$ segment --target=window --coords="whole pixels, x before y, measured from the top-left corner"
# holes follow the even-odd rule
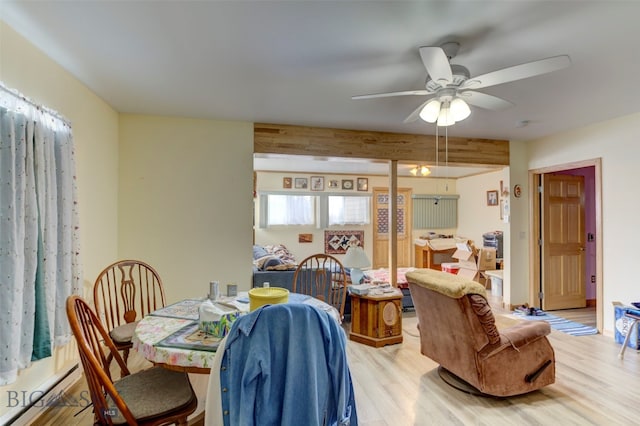
[[[266,224],[266,226],[281,225],[315,225],[315,196],[307,195],[291,195],[269,194],[261,196],[261,204],[266,204],[266,218],[261,218],[261,224]]]
[[[328,225],[362,225],[370,223],[370,197],[362,196],[328,196]]]
[[[313,194],[302,192],[291,193],[273,192],[259,193],[259,228],[266,228],[272,226],[315,226],[319,228],[324,228],[334,225],[365,225],[371,222],[370,204],[371,195],[351,195],[347,196],[324,194]]]

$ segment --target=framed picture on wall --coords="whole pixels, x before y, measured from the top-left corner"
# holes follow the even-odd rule
[[[283,180],[283,188],[288,189],[292,188],[292,178],[290,177],[284,177]]]
[[[353,190],[354,188],[354,181],[351,179],[343,179],[342,182],[342,189],[345,190]]]
[[[311,176],[311,188],[309,188],[313,191],[323,191],[324,189],[324,177],[320,176]]]
[[[368,178],[358,178],[357,181],[357,190],[360,191],[368,191]]]
[[[329,188],[335,189],[339,188],[339,181],[337,179],[333,179],[329,181]]]
[[[300,233],[302,234],[298,234],[298,242],[301,243],[312,243],[313,241],[313,234],[309,233]]]
[[[487,191],[487,206],[498,206],[499,202],[498,195],[498,191],[496,190],[489,190],[491,191]]]
[[[295,186],[295,189],[307,189],[308,185],[308,179],[306,178],[295,178],[294,182]]]

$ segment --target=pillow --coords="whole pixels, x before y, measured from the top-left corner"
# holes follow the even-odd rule
[[[253,263],[258,269],[263,270],[264,268],[265,263],[272,259],[279,261],[280,260],[276,257],[272,255],[267,254],[267,255],[254,260]]]
[[[270,256],[270,258],[265,261],[263,265],[263,270],[268,270],[284,263],[280,258],[274,256]]]
[[[269,254],[265,248],[259,245],[253,245],[253,259],[256,260],[268,255]]]

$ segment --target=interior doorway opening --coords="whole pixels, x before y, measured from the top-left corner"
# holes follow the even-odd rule
[[[552,232],[556,232],[560,229],[554,221],[558,211],[562,209],[548,199],[543,192],[543,183],[555,176],[580,176],[584,178],[584,186],[581,197],[584,208],[584,233],[579,239],[584,258],[583,282],[586,299],[586,307],[594,308],[596,329],[601,333],[603,328],[602,320],[603,316],[602,247],[602,231],[601,204],[602,196],[601,173],[601,159],[595,159],[579,162],[564,164],[529,171],[530,184],[531,216],[530,284],[529,297],[531,301],[545,309],[545,303],[549,295],[550,288],[560,294],[565,290],[559,287],[555,290],[552,285],[567,279],[576,279],[575,274],[567,270],[561,262],[557,262],[549,256],[549,251],[557,249],[547,244],[549,239],[554,239]],[[550,262],[556,262],[550,267]]]

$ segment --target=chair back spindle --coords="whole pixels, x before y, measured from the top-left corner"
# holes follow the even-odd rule
[[[163,285],[159,275],[155,269],[142,261],[134,260],[121,260],[108,266],[99,274],[94,286],[94,301],[97,313],[104,323],[107,329],[112,329],[118,326],[138,320],[157,309],[165,306],[165,298]]]
[[[347,281],[346,272],[341,262],[336,258],[330,255],[324,254],[316,254],[306,258],[300,262],[294,274],[293,283],[293,292],[310,295],[331,305],[339,311],[341,319],[344,315],[344,306],[346,301],[347,285]]]
[[[129,352],[132,346],[133,329],[132,324],[155,310],[165,306],[165,296],[162,282],[159,275],[155,269],[146,263],[138,260],[120,260],[106,267],[98,276],[94,285],[94,298],[95,312],[111,335],[117,349],[123,351],[125,363],[127,361]]]

